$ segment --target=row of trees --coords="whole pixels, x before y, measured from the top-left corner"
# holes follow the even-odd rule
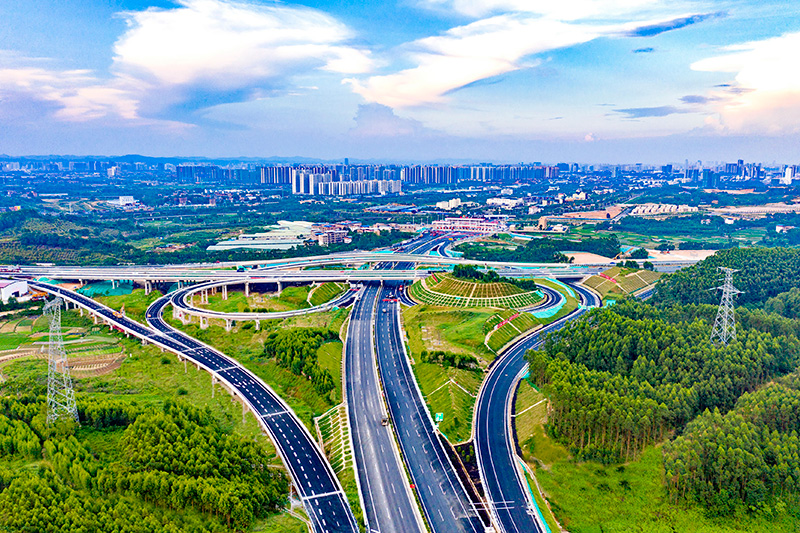
[[[673,501],[692,498],[718,514],[729,514],[742,506],[754,511],[767,504],[775,506],[798,505],[800,486],[800,375],[794,373],[755,392],[743,395],[732,410],[724,415],[718,410],[708,410],[687,426],[685,434],[664,447],[664,461],[668,490]]]
[[[11,459],[15,457],[42,458],[47,461],[36,471],[0,471],[0,529],[64,531],[217,531],[221,529],[246,530],[255,519],[265,517],[285,504],[289,484],[282,472],[267,468],[272,458],[261,445],[252,440],[225,432],[208,411],[168,402],[162,408],[142,407],[121,402],[80,403],[79,413],[84,425],[94,431],[104,431],[108,428],[124,427],[121,437],[112,451],[99,456],[93,453],[72,432],[69,426],[43,427],[38,424],[46,408],[42,400],[4,398],[0,407],[0,459]],[[194,520],[183,511],[190,508],[207,516],[202,520]],[[178,516],[165,514],[164,509],[179,510]],[[175,521],[174,525],[164,526],[169,521]]]
[[[317,351],[323,343],[334,340],[338,340],[338,334],[334,331],[324,328],[292,328],[279,330],[271,333],[264,342],[263,357],[269,359],[275,358],[278,365],[289,370],[295,375],[304,376],[311,380],[315,390],[322,395],[326,395],[335,389],[335,382],[329,371],[319,366],[317,355]]]
[[[543,386],[551,401],[552,411],[547,428],[551,435],[568,445],[577,456],[607,462],[614,462],[635,456],[644,446],[661,440],[667,431],[681,428],[699,413],[707,409],[731,409],[742,392],[750,391],[771,378],[790,372],[800,359],[800,342],[794,334],[778,335],[751,327],[743,329],[736,341],[727,346],[717,346],[709,342],[709,323],[701,318],[708,310],[700,307],[662,311],[643,303],[625,302],[611,308],[592,312],[586,320],[572,322],[559,332],[548,337],[542,349],[528,354],[532,379]]]

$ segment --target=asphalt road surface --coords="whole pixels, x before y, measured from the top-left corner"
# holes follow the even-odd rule
[[[345,349],[345,389],[355,462],[366,521],[367,531],[378,531],[382,533],[424,533],[424,529],[394,443],[391,427],[381,425],[386,412],[377,374],[373,338],[374,309],[379,290],[377,286],[368,286],[361,290],[352,310]]]
[[[521,477],[517,461],[515,440],[510,420],[514,393],[520,379],[527,371],[526,351],[540,346],[546,333],[560,329],[569,321],[577,318],[587,311],[587,307],[600,305],[599,299],[585,288],[575,285],[570,285],[581,297],[583,306],[532,335],[522,340],[508,350],[495,362],[481,388],[476,404],[474,433],[475,451],[482,483],[488,504],[494,520],[504,533],[541,533],[546,531],[536,511],[525,479]]]
[[[387,284],[382,288],[376,316],[376,344],[379,369],[391,415],[391,420],[407,466],[431,530],[435,532],[484,532],[484,527],[456,473],[439,439],[408,362],[400,336],[398,305],[397,301],[388,301],[398,288]]]
[[[247,403],[269,434],[290,475],[294,486],[312,523],[315,532],[358,532],[358,527],[343,491],[328,462],[306,428],[280,397],[262,381],[235,361],[214,349],[173,328],[163,320],[163,309],[178,294],[174,293],[156,300],[146,312],[148,324],[161,335],[177,345],[177,351],[190,360],[198,363],[229,384]]]

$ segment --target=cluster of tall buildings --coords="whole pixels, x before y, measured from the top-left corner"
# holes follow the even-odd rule
[[[487,182],[510,181],[526,182],[558,178],[561,166],[548,166],[539,164],[527,165],[413,165],[409,166],[387,165],[351,165],[347,164],[327,165],[275,165],[232,169],[211,165],[199,165],[185,164],[178,166],[176,170],[178,181],[187,183],[224,182],[258,183],[276,185],[292,183],[294,173],[298,171],[311,174],[331,175],[331,182],[344,183],[350,182],[397,181],[412,184],[453,184],[465,181],[480,181]],[[563,164],[565,171],[571,167],[567,164]]]
[[[374,195],[396,194],[402,192],[402,182],[398,180],[375,179],[369,180],[343,180],[338,176],[330,172],[322,173],[316,173],[299,170],[294,170],[291,179],[292,193],[296,195],[329,196]]]

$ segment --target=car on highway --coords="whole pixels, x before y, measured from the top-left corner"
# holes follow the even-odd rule
[[[381,420],[381,425],[384,426],[388,426],[389,424],[389,417],[385,415],[384,415]]]

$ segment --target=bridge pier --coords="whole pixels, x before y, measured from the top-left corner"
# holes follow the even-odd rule
[[[260,320],[255,320],[255,327],[256,331],[260,330]]]
[[[146,280],[145,281],[145,295],[149,295],[152,291],[152,284],[150,281]]]
[[[191,315],[186,314],[182,311],[180,311],[178,317],[181,321],[183,325],[188,325],[191,321]]]
[[[228,294],[227,285],[223,285],[222,288],[222,298],[223,300],[227,300],[228,298]]]
[[[280,281],[277,282],[278,290],[278,294],[280,294],[282,292],[283,288],[283,283]]]
[[[207,329],[209,325],[207,317],[200,316],[200,328],[203,329]]]
[[[226,319],[225,321],[226,323],[225,328],[227,332],[230,332],[232,328],[234,320]]]
[[[148,340],[147,342],[146,338],[142,338],[141,341],[142,346],[144,346],[148,345]]]
[[[81,317],[85,316],[84,315],[84,312],[82,307],[79,307],[79,312]]]
[[[248,298],[249,296],[250,285],[248,281],[246,281],[244,285],[245,285],[245,297]]]
[[[211,378],[211,386],[212,398],[214,398],[215,386],[217,382],[217,380],[216,376],[212,373]]]
[[[92,315],[94,323],[96,326],[98,323],[98,318],[96,314],[94,314]]]

